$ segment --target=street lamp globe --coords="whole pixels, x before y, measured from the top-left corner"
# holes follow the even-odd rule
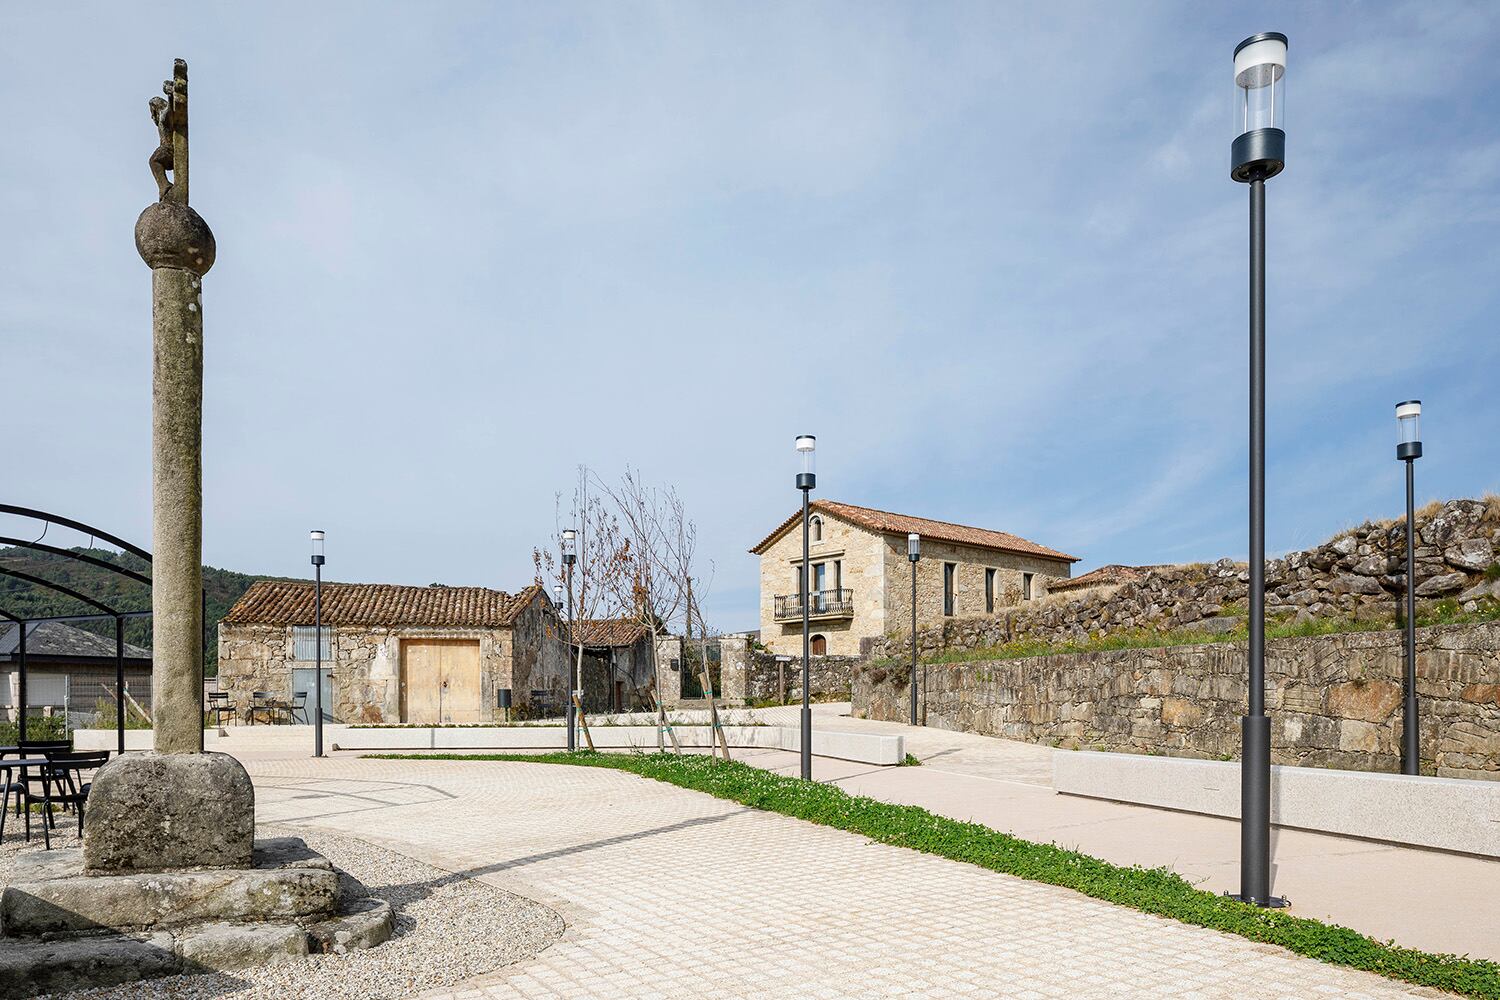
[[[560,607],[562,603],[564,595],[562,584],[555,584],[553,588],[553,593],[556,604]]]
[[[318,530],[309,531],[312,550],[312,562],[316,565],[322,565],[324,562],[324,543],[325,535],[324,531]]]
[[[917,562],[920,557],[920,535],[914,532],[907,535],[907,552],[910,562]]]
[[[1422,457],[1422,445],[1420,437],[1421,400],[1408,400],[1397,405],[1396,414],[1398,425],[1398,439],[1397,454],[1398,460],[1409,460]]]
[[[816,439],[814,435],[799,435],[794,444],[800,460],[799,473],[797,477],[797,486],[801,489],[812,489],[815,485],[815,459]]]
[[[1236,47],[1234,55],[1235,111],[1236,136],[1232,146],[1232,178],[1243,182],[1275,176],[1284,166],[1285,135],[1284,124],[1287,36],[1276,32],[1265,32],[1248,37]]]

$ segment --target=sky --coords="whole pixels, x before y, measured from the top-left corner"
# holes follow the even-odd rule
[[[252,574],[308,574],[307,529],[327,530],[328,580],[523,587],[579,465],[676,486],[699,528],[710,624],[730,631],[758,626],[757,541],[797,507],[795,435],[818,435],[818,497],[1009,531],[1082,557],[1077,569],[1246,555],[1247,188],[1229,180],[1233,45],[1258,30],[1289,35],[1286,171],[1268,183],[1268,549],[1286,552],[1404,505],[1393,404],[1420,397],[1426,454],[1417,466],[1418,501],[1500,492],[1500,60],[1500,5],[1489,3],[626,3],[25,4],[0,4],[0,87],[11,107],[0,164],[0,367],[5,405],[0,501],[53,510],[150,545],[150,279],[131,242],[135,216],[156,197],[147,161],[157,141],[146,105],[179,56],[191,67],[192,203],[216,232],[219,259],[205,280],[205,561]]]

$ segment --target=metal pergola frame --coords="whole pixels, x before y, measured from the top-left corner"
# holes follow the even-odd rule
[[[117,752],[125,752],[124,623],[127,618],[151,617],[152,611],[131,611],[115,608],[61,584],[0,565],[0,576],[10,577],[63,595],[96,609],[100,613],[25,618],[0,607],[0,618],[17,624],[19,631],[17,650],[19,685],[18,727],[19,741],[27,740],[27,676],[26,630],[28,626],[51,622],[112,620],[115,626],[116,718]],[[42,535],[33,540],[0,535],[0,544],[43,552],[100,568],[151,587],[152,579],[140,573],[93,556],[41,542],[47,528],[53,525],[70,528],[111,544],[151,564],[152,556],[148,551],[91,525],[56,514],[22,506],[0,503],[0,514],[9,514],[44,522]],[[203,595],[205,647],[207,639],[206,590]]]

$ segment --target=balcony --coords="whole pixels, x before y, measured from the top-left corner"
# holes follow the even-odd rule
[[[850,618],[854,615],[852,589],[813,591],[808,612],[810,619],[825,619]],[[774,617],[776,621],[800,620],[803,613],[802,594],[778,595],[774,599]]]

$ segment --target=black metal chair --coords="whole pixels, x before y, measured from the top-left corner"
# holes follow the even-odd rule
[[[5,760],[4,755],[0,755],[0,839],[3,839],[6,817],[11,807],[10,799],[13,793],[16,797],[15,811],[18,817],[21,812],[21,804],[25,787],[24,776],[16,773],[19,769],[14,764]],[[29,811],[27,817],[28,830],[27,838],[29,841]]]
[[[77,815],[79,836],[82,837],[85,804],[91,788],[93,772],[109,761],[110,753],[106,750],[96,751],[73,751],[48,753],[49,762],[47,769],[50,774],[50,803],[73,808]],[[50,825],[53,818],[52,809],[48,808],[46,814]]]
[[[59,751],[70,751],[73,747],[71,738],[61,740],[31,740],[19,742],[20,757],[27,758],[41,758],[52,752]],[[22,805],[19,796],[16,807],[16,814],[20,816]]]
[[[306,704],[308,696],[307,691],[298,691],[294,693],[292,701],[287,709],[287,713],[290,721],[295,722],[300,714],[302,724],[310,724]]]
[[[227,691],[215,691],[208,693],[207,713],[212,717],[216,726],[222,728],[224,717],[227,716],[238,724],[239,717]]]
[[[274,695],[267,691],[253,691],[251,697],[251,701],[246,714],[249,723],[253,725],[258,714],[264,716],[269,723],[275,724],[278,709]]]

